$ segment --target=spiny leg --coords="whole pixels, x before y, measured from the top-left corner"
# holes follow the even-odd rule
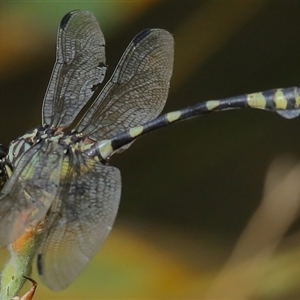
[[[33,297],[35,293],[37,286],[37,282],[31,278],[27,276],[23,275],[24,278],[32,282],[32,286],[28,292],[22,296],[21,297],[15,296],[17,297],[12,298],[12,300],[29,300],[33,299]]]

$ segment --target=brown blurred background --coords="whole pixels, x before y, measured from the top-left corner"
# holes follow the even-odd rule
[[[261,203],[264,182],[268,167],[275,157],[288,153],[296,155],[300,154],[299,119],[286,120],[275,114],[254,110],[225,112],[205,116],[165,128],[140,139],[127,151],[112,158],[111,163],[121,169],[123,184],[121,205],[115,226],[105,245],[81,276],[65,292],[53,293],[40,284],[35,299],[203,299],[213,289],[216,279],[247,224]],[[63,15],[73,9],[86,9],[95,13],[106,38],[106,56],[110,75],[130,40],[142,29],[155,27],[169,30],[175,37],[175,64],[170,93],[165,112],[184,107],[203,100],[216,99],[274,88],[300,85],[300,2],[262,1],[116,1],[14,2],[0,2],[0,142],[5,144],[41,122],[41,105],[55,58],[56,30]],[[217,298],[224,299],[300,299],[300,239],[298,235],[300,223],[294,215],[280,237],[276,237],[278,247],[264,270],[253,274],[256,281],[246,282],[244,294],[227,294],[221,291]],[[278,218],[284,211],[279,205],[274,213]],[[249,271],[248,265],[238,273],[241,277]],[[232,279],[227,286],[234,288],[237,279]],[[255,247],[255,236],[250,245]],[[258,231],[265,227],[263,221]]]

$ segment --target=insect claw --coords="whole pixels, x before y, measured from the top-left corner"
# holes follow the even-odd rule
[[[27,276],[23,275],[24,278],[32,282],[32,286],[28,292],[22,296],[21,297],[15,296],[17,297],[12,298],[12,300],[32,300],[35,293],[35,291],[37,287],[37,282],[31,278]]]

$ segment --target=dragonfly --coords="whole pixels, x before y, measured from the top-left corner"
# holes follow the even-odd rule
[[[0,145],[0,184],[2,188],[0,195],[0,247],[5,247],[20,237],[26,229],[43,223],[43,230],[37,254],[37,269],[42,282],[52,290],[61,290],[68,286],[81,272],[103,244],[112,228],[118,209],[121,193],[121,177],[118,169],[108,164],[110,156],[125,150],[139,137],[152,131],[182,120],[213,112],[233,109],[256,108],[276,112],[287,119],[297,117],[300,113],[300,88],[294,87],[249,94],[217,100],[204,101],[180,110],[160,115],[167,99],[173,68],[174,46],[173,36],[167,31],[162,29],[147,29],[137,34],[129,44],[110,78],[100,91],[100,86],[105,77],[106,69],[104,36],[94,15],[88,11],[76,10],[65,15],[60,24],[57,36],[56,60],[42,106],[42,125],[31,130],[11,142],[8,148]],[[72,124],[92,97],[92,102],[76,125]]]

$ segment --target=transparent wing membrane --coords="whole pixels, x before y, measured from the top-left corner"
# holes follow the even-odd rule
[[[126,129],[148,121],[154,118],[160,113],[164,106],[168,95],[170,80],[173,69],[174,43],[171,34],[164,30],[160,29],[147,29],[138,34],[130,43],[119,62],[112,76],[90,108],[75,129],[77,131],[96,140],[109,138]]]
[[[70,154],[69,158],[64,160],[66,172],[60,176],[66,179],[61,181],[54,204],[51,209],[50,214],[48,233],[44,236],[38,256],[38,270],[44,284],[53,290],[60,290],[64,288],[72,282],[84,268],[91,258],[100,248],[110,231],[114,221],[119,205],[121,186],[121,182],[119,170],[113,167],[105,166],[93,159],[81,154],[76,155]]]
[[[106,69],[105,64],[105,41],[101,30],[96,19],[90,12],[77,10],[69,13],[62,20],[58,31],[56,61],[43,103],[43,124],[51,125],[54,127],[64,127],[69,126],[82,108],[90,98],[94,92],[95,86],[103,81]]]
[[[21,158],[12,176],[7,182],[0,194],[0,247],[6,246],[15,240],[29,227],[36,224],[43,219],[52,203],[56,193],[58,184],[59,184],[61,163],[63,155],[61,147],[62,146],[44,143],[40,143],[29,149]]]

